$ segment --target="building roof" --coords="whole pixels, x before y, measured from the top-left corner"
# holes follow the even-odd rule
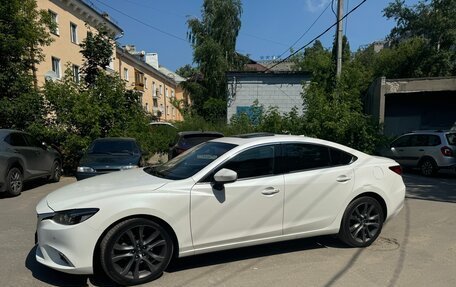
[[[95,27],[105,24],[106,28],[113,32],[116,35],[123,35],[123,31],[120,27],[114,20],[109,17],[107,13],[100,11],[92,5],[94,4],[90,5],[84,0],[58,0],[62,3],[66,5],[74,11],[81,15],[85,21]]]

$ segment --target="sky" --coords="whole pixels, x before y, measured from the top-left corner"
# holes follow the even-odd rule
[[[110,16],[124,31],[124,35],[118,40],[121,45],[131,44],[135,45],[138,51],[158,52],[160,65],[164,66],[173,71],[187,64],[193,64],[192,49],[191,45],[187,40],[188,25],[187,20],[195,17],[200,19],[203,0],[85,0],[89,5],[93,5],[99,10],[107,12]],[[302,38],[293,46],[294,50],[299,49],[330,26],[336,21],[336,17],[331,8],[331,0],[242,0],[241,29],[237,41],[236,50],[241,53],[249,55],[253,60],[271,59],[283,54],[282,58],[289,55],[290,46],[304,34]],[[356,51],[359,47],[384,38],[388,35],[395,22],[384,17],[382,10],[393,0],[367,0],[364,4],[346,18],[348,23],[344,23],[344,33],[348,38],[352,51]],[[329,48],[332,44],[336,27],[320,38],[324,46]],[[344,0],[344,14],[363,1],[361,0]],[[417,4],[418,0],[404,0],[407,5]],[[312,28],[305,34],[304,33],[321,14],[321,16]],[[337,0],[334,0],[334,11],[337,11]]]

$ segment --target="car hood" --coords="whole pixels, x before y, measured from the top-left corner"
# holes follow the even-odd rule
[[[154,191],[172,180],[155,177],[147,173],[141,168],[137,168],[131,170],[115,172],[98,176],[73,183],[57,190],[49,194],[46,198],[47,205],[55,211],[77,208],[94,207],[89,205],[99,200],[103,200],[109,197],[118,196],[128,194],[140,193]]]
[[[119,167],[131,165],[137,165],[140,159],[140,155],[138,154],[131,155],[127,154],[114,155],[102,154],[86,154],[80,161],[79,166],[83,166],[95,168],[102,167]]]

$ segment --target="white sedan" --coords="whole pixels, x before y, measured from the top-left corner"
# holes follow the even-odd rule
[[[264,135],[251,135],[222,138],[203,143],[163,165],[113,173],[81,181],[62,188],[50,194],[39,203],[36,209],[38,217],[36,258],[38,262],[60,271],[76,274],[91,274],[95,263],[99,262],[108,276],[121,285],[133,285],[150,281],[161,275],[172,258],[246,246],[327,234],[337,234],[344,243],[356,247],[368,247],[379,236],[384,222],[399,212],[404,204],[405,189],[399,165],[393,160],[371,156],[345,146],[322,140],[300,136]]]

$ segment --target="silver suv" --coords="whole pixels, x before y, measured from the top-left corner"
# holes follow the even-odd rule
[[[0,129],[0,192],[6,192],[11,196],[19,195],[22,190],[24,181],[42,177],[46,177],[51,181],[56,182],[60,180],[61,172],[61,155],[55,150],[48,147],[43,143],[39,143],[29,134],[16,130]]]
[[[381,155],[395,160],[403,166],[413,168],[418,167],[423,175],[428,176],[434,175],[439,169],[447,168],[452,169],[456,169],[456,131],[444,131],[438,130],[436,131],[416,131],[402,135],[391,143],[389,149],[386,149],[380,152]]]

